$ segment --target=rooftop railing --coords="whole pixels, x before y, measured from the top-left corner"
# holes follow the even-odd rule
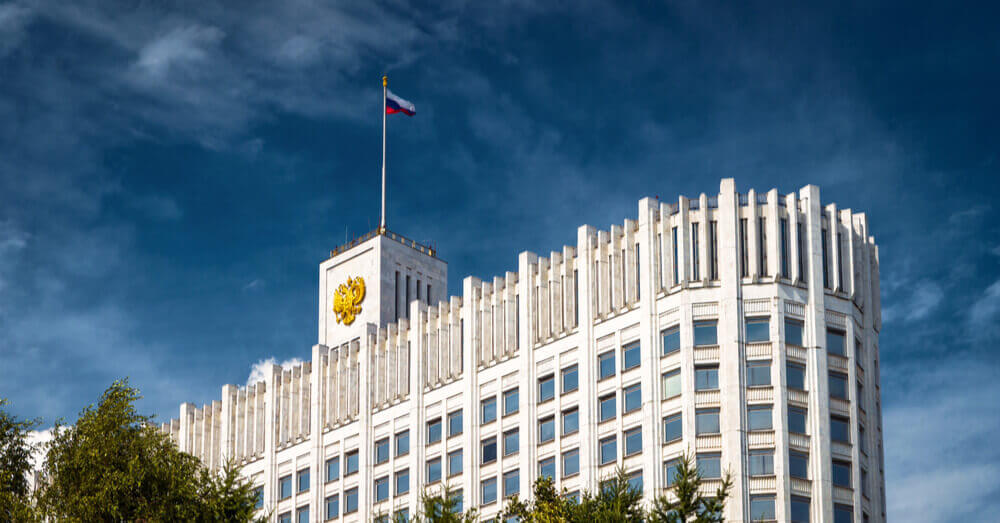
[[[432,257],[436,257],[436,249],[432,247],[420,243],[384,228],[380,227],[334,248],[330,253],[331,258],[371,239],[379,235],[384,236]]]

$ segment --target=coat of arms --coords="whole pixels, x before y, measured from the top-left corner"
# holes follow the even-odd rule
[[[350,325],[355,320],[355,316],[360,313],[362,309],[360,305],[365,295],[365,284],[363,278],[359,276],[354,278],[348,277],[347,281],[337,287],[334,297],[333,311],[335,314],[337,322],[346,325]]]

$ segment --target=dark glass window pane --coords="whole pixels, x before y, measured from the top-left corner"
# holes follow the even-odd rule
[[[562,453],[563,478],[564,477],[579,473],[579,449],[575,449]]]
[[[752,496],[750,502],[750,516],[753,521],[767,521],[775,519],[775,500],[774,496]]]
[[[696,459],[697,467],[703,478],[710,479],[716,479],[721,477],[721,459],[719,454],[699,454]]]
[[[624,405],[623,412],[631,412],[640,408],[641,408],[641,384],[635,384],[624,389]]]
[[[748,409],[748,420],[749,430],[753,431],[766,430],[772,430],[772,411],[771,406],[753,406]]]
[[[503,474],[504,492],[504,498],[509,497],[519,493],[520,484],[519,483],[519,470],[514,470]]]
[[[575,365],[562,370],[562,392],[565,393],[577,390],[578,388],[578,367]]]
[[[663,399],[668,399],[681,395],[681,374],[679,369],[668,372],[663,375],[662,379]]]
[[[675,459],[668,461],[664,464],[665,470],[666,486],[671,486],[675,483],[677,474],[677,469],[679,464],[679,460]]]
[[[539,462],[539,477],[548,477],[552,479],[556,478],[555,477],[556,469],[555,457],[551,457],[544,459]]]
[[[428,436],[428,443],[435,443],[440,441],[442,436],[442,424],[440,418],[432,421],[428,422],[427,426]]]
[[[386,500],[389,494],[389,484],[388,477],[382,477],[384,478],[379,478],[374,481],[374,493],[376,502]]]
[[[696,432],[698,435],[707,434],[716,434],[720,432],[719,419],[719,409],[706,409],[696,411]]]
[[[375,442],[375,453],[374,458],[376,464],[387,462],[389,458],[389,438],[385,438]]]
[[[497,402],[495,397],[485,399],[481,401],[481,419],[483,424],[491,422],[495,420],[497,416]]]
[[[664,420],[664,442],[669,442],[682,439],[683,435],[682,419],[682,415],[679,413],[666,417]]]
[[[326,464],[326,481],[331,481],[339,479],[340,473],[340,458],[338,457],[327,459]]]
[[[769,318],[754,318],[746,320],[746,340],[748,343],[759,342],[764,342],[768,341],[770,337],[769,326]]]
[[[785,341],[787,345],[804,346],[803,341],[803,326],[802,322],[789,319],[785,319]]]
[[[614,463],[617,459],[617,446],[616,437],[612,436],[613,437],[606,438],[600,441],[600,463],[602,464]]]
[[[806,433],[806,412],[804,409],[789,407],[788,412],[788,432],[804,434]]]
[[[695,369],[696,390],[715,390],[719,388],[718,383],[718,367],[699,367]]]
[[[800,390],[805,390],[805,367],[799,364],[791,363],[787,363],[786,367],[787,383],[788,388]]]
[[[427,479],[428,483],[432,483],[440,480],[442,476],[442,466],[440,458],[435,458],[427,461]]]
[[[853,523],[853,507],[847,505],[835,504],[834,509],[834,523]]]
[[[555,394],[555,381],[553,376],[549,376],[539,380],[539,403],[553,399]]]
[[[358,488],[353,488],[346,491],[345,494],[345,513],[352,513],[358,510]]]
[[[845,418],[835,417],[831,416],[830,422],[831,440],[834,441],[849,443],[850,441],[849,420]]]
[[[395,474],[395,494],[397,495],[404,494],[409,492],[409,473],[408,469],[406,470],[400,471]]]
[[[462,433],[463,427],[463,418],[462,411],[460,410],[449,414],[448,418],[448,422],[449,426],[448,429],[448,433],[449,437],[455,436]]]
[[[789,459],[789,470],[791,477],[794,477],[804,479],[808,479],[808,455],[796,452],[790,452]]]
[[[328,496],[325,500],[326,504],[326,519],[331,519],[335,518],[339,516],[339,495]]]
[[[850,463],[837,461],[834,461],[832,465],[832,476],[833,484],[838,486],[851,487],[851,467]]]
[[[847,376],[839,373],[829,373],[829,382],[830,396],[836,398],[847,400]]]
[[[665,355],[680,351],[680,336],[679,327],[675,326],[663,331],[662,336],[662,354]]]
[[[310,487],[310,471],[307,469],[297,472],[297,491],[302,492],[308,490]]]
[[[616,403],[614,394],[600,399],[600,421],[603,422],[615,418],[616,414]]]
[[[623,350],[623,370],[631,369],[640,366],[641,360],[640,343],[636,342],[626,346]]]
[[[809,523],[810,519],[810,499],[796,496],[793,496],[791,500],[791,523]]]
[[[771,361],[756,361],[747,363],[748,367],[747,374],[748,386],[767,386],[771,385]]]
[[[517,428],[504,433],[503,437],[504,441],[504,456],[519,452],[519,432]]]
[[[285,499],[292,496],[292,476],[288,475],[279,479],[279,499]]]
[[[563,412],[562,417],[562,434],[564,435],[574,433],[579,430],[579,411],[575,407],[574,409]]]
[[[463,451],[459,449],[448,454],[448,476],[454,476],[463,473]]]
[[[395,440],[396,444],[396,456],[404,455],[409,453],[409,434],[408,430],[396,434]]]
[[[489,478],[481,482],[481,495],[483,504],[489,504],[495,502],[497,499],[497,482],[496,478]]]
[[[610,351],[598,356],[599,360],[599,379],[604,379],[615,375],[616,372],[615,367],[615,355],[613,351]]]
[[[774,474],[773,459],[774,450],[751,450],[749,458],[749,468],[751,476],[768,476]]]
[[[826,343],[827,341],[827,350],[829,354],[845,355],[845,337],[843,332],[832,330],[827,330]]]
[[[625,455],[627,456],[643,452],[642,451],[642,434],[641,427],[636,427],[638,428],[631,429],[625,432],[624,437],[625,449]]]
[[[700,321],[694,323],[694,345],[696,346],[717,345],[717,322],[713,320],[714,321]]]
[[[481,444],[481,448],[482,462],[483,464],[495,461],[497,457],[497,441],[496,436],[485,440]]]
[[[517,388],[506,391],[504,394],[504,401],[503,410],[505,416],[519,411],[519,391]]]

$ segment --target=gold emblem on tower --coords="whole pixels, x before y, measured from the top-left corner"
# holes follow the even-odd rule
[[[354,278],[348,277],[347,281],[337,287],[334,298],[333,312],[335,313],[337,322],[346,325],[350,325],[355,319],[356,315],[360,314],[362,309],[360,305],[364,298],[365,294],[365,284],[363,278],[359,276]]]

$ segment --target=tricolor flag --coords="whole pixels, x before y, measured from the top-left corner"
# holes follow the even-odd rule
[[[404,113],[409,116],[413,116],[415,113],[415,106],[410,102],[396,95],[387,89],[386,90],[385,109],[387,114],[392,114],[400,112]]]

